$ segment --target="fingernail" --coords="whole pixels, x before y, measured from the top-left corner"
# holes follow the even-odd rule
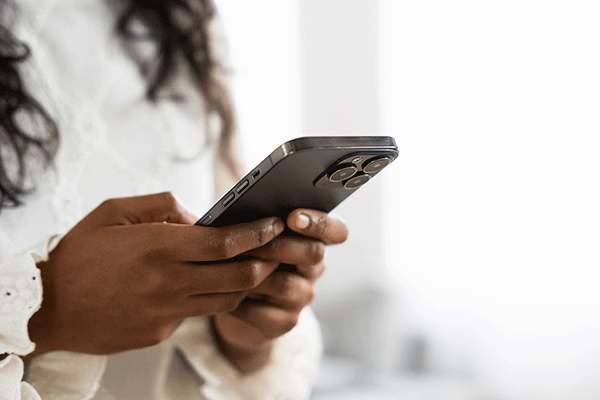
[[[276,235],[278,235],[283,232],[283,231],[285,227],[283,223],[280,219],[276,219],[273,224],[273,230]]]
[[[297,227],[300,229],[306,229],[310,224],[310,219],[306,214],[302,213],[300,213],[297,219]]]

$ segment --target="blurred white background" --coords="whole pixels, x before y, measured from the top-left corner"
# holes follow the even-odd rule
[[[218,0],[234,65],[234,89],[248,166],[253,166],[281,142],[303,135],[390,135],[396,137],[401,156],[387,170],[336,210],[351,225],[350,243],[330,250],[327,274],[320,284],[315,307],[323,322],[329,352],[353,358],[370,369],[419,377],[450,377],[449,386],[469,383],[481,399],[600,399],[600,160],[600,4],[595,1],[357,0]],[[420,398],[458,398],[436,392]]]

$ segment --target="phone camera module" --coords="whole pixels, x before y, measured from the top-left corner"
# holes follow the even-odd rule
[[[357,188],[361,186],[370,180],[371,176],[365,173],[360,172],[356,174],[356,175],[349,179],[343,182],[343,184],[344,188],[352,190]]]
[[[355,174],[357,170],[356,166],[352,164],[347,163],[345,164],[341,164],[333,171],[328,174],[328,179],[332,182],[341,182],[350,178]]]
[[[367,161],[363,166],[363,170],[368,173],[374,173],[378,172],[391,163],[392,160],[388,157],[385,156],[381,157],[373,158]]]

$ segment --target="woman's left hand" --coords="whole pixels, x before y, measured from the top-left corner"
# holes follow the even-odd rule
[[[246,254],[248,256],[281,263],[280,267],[255,288],[251,290],[250,294],[235,311],[214,315],[213,321],[215,333],[220,349],[239,370],[245,373],[253,371],[266,363],[270,354],[271,341],[289,331],[297,324],[299,315],[302,309],[311,302],[314,296],[314,285],[325,269],[324,256],[326,245],[343,243],[348,235],[348,230],[344,222],[337,218],[316,210],[296,209],[287,218],[287,228],[303,236],[288,236],[284,234],[265,245]]]

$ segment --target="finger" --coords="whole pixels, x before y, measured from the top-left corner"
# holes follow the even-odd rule
[[[125,225],[154,222],[167,222],[177,224],[193,225],[197,219],[194,215],[190,213],[180,204],[172,193],[168,192],[155,194],[107,200],[98,207],[100,219],[99,225]]]
[[[256,300],[261,300],[288,310],[299,311],[313,300],[314,296],[314,287],[311,281],[296,273],[284,272],[276,271],[250,292],[248,298]]]
[[[253,348],[255,349],[270,345],[269,339],[259,330],[234,317],[228,313],[223,313],[221,314],[215,314],[212,319],[213,329],[217,340],[225,340],[225,336],[232,333],[237,336],[236,340],[241,340],[237,343],[243,345],[239,347]]]
[[[253,289],[260,285],[279,265],[276,261],[270,261],[253,258],[237,262],[229,262],[214,264],[195,265],[187,263],[181,266],[177,279],[179,279],[180,285],[172,285],[188,295],[193,295],[213,293],[226,293]]]
[[[248,295],[248,291],[239,291],[241,292],[201,294],[203,295],[189,296],[180,303],[168,310],[169,317],[175,319],[196,316],[208,315],[231,312],[237,309]]]
[[[325,263],[326,262],[322,261],[316,264],[299,264],[295,265],[289,264],[280,264],[277,271],[298,273],[298,274],[313,282],[322,275],[325,269]]]
[[[338,244],[343,242],[347,239],[348,231],[346,224],[339,218],[320,211],[307,209],[296,209],[290,213],[287,219],[287,224],[290,229],[305,236],[320,240],[328,244]]]
[[[310,264],[306,265],[300,264],[296,265],[296,272],[310,281],[314,282],[324,273],[326,266],[324,260],[316,264]]]
[[[219,228],[204,227],[195,225],[185,226],[170,224],[155,224],[150,227],[145,226],[147,239],[147,249],[151,256],[160,257],[172,260],[195,262],[226,260],[264,245],[271,241],[283,231],[284,227],[283,222],[278,218],[273,217],[251,222]]]
[[[316,264],[323,260],[325,252],[325,244],[321,241],[304,237],[286,236],[280,236],[267,244],[246,254],[252,256],[267,260],[277,261],[281,263],[296,265],[299,264]]]
[[[288,332],[295,327],[298,321],[299,313],[286,310],[274,305],[268,304],[260,304],[251,299],[246,299],[234,310],[228,314],[259,330],[265,337],[265,339],[272,340]]]

